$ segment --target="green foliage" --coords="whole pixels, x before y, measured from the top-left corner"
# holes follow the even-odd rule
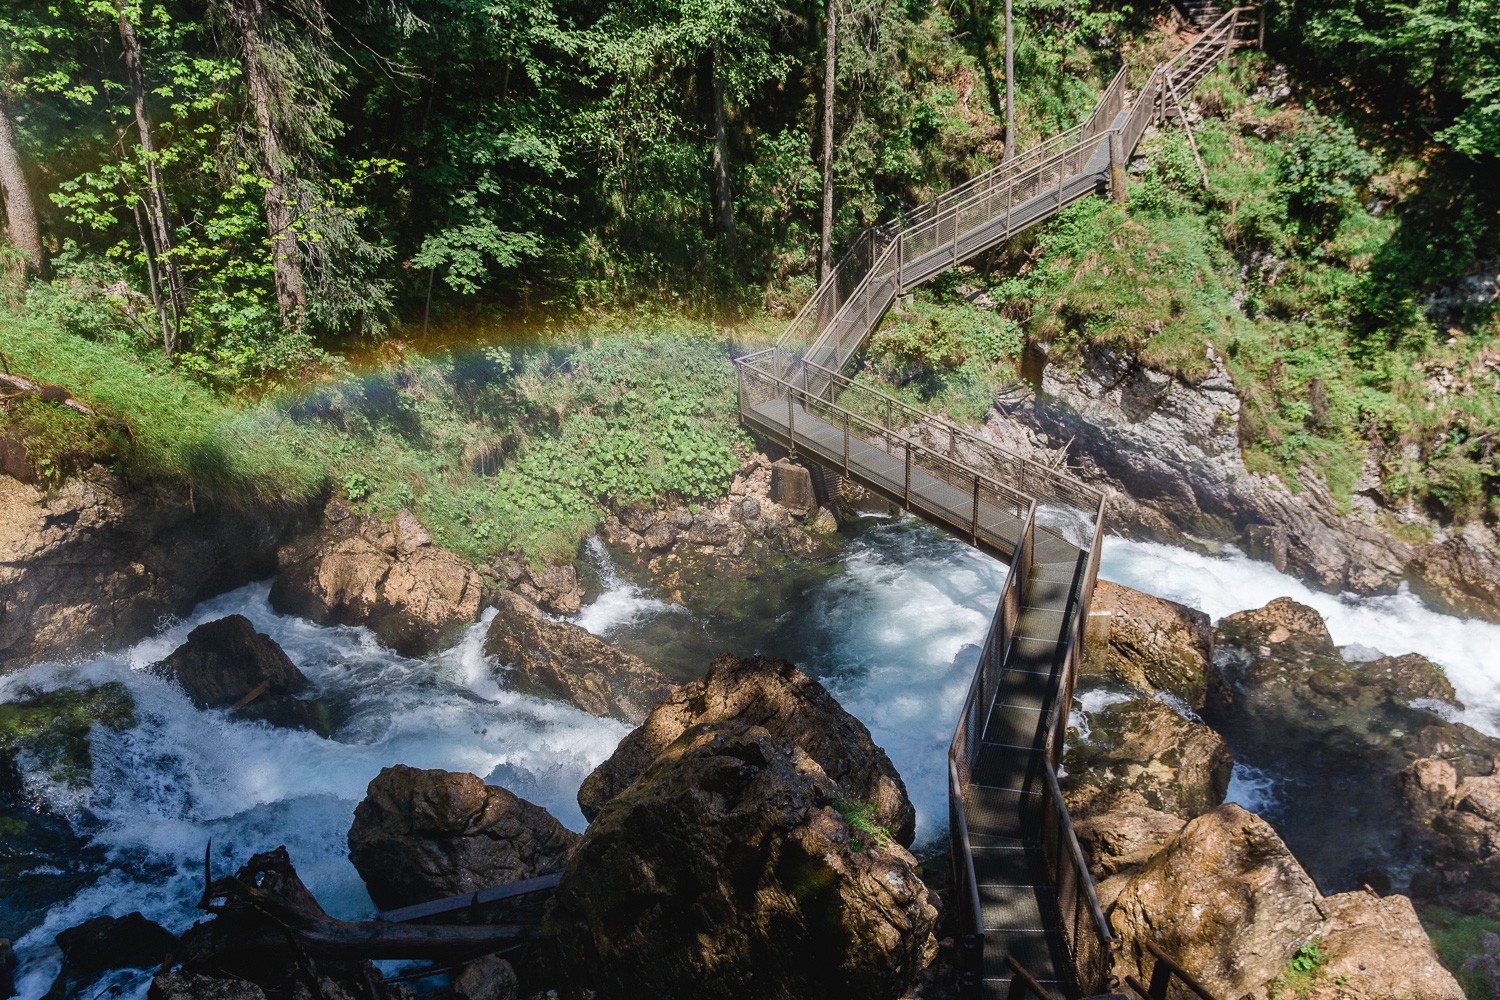
[[[45,693],[23,692],[20,697],[0,704],[0,751],[18,755],[23,769],[38,771],[54,781],[73,787],[85,786],[91,777],[92,760],[89,736],[95,724],[120,732],[135,726],[134,705],[126,688],[116,681],[82,689],[68,689]]]
[[[1289,1000],[1306,996],[1326,977],[1323,970],[1328,960],[1322,949],[1322,938],[1317,936],[1302,946],[1268,987],[1272,1000]]]
[[[858,853],[868,848],[878,849],[886,847],[892,840],[890,831],[875,821],[875,809],[873,804],[835,798],[830,801],[831,805],[853,832],[846,845],[851,852]]]
[[[1420,919],[1443,963],[1458,980],[1468,1000],[1495,1000],[1496,994],[1494,982],[1483,968],[1467,968],[1464,963],[1470,956],[1486,954],[1483,939],[1484,934],[1500,934],[1500,922],[1486,916],[1462,914],[1436,906],[1423,907],[1419,912]]]
[[[1337,121],[1309,114],[1280,161],[1281,182],[1286,192],[1290,215],[1303,220],[1313,232],[1330,235],[1359,204],[1361,192],[1366,190],[1376,166],[1376,159],[1361,149],[1351,129]]]
[[[97,462],[110,463],[125,445],[119,429],[108,421],[78,413],[57,403],[46,402],[31,395],[22,395],[0,408],[0,439],[8,438],[20,445],[29,461],[33,475],[44,484],[55,485],[74,473]]]

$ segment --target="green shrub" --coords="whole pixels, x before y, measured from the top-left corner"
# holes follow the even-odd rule
[[[1484,916],[1460,914],[1442,907],[1430,906],[1419,910],[1419,917],[1443,963],[1458,980],[1468,1000],[1495,1000],[1497,993],[1494,983],[1482,969],[1465,969],[1465,962],[1470,956],[1484,954],[1483,934],[1500,934],[1500,921]]]

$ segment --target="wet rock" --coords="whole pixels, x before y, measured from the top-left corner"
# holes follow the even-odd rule
[[[270,593],[271,604],[280,612],[308,617],[321,624],[365,625],[395,651],[407,655],[423,654],[454,638],[462,627],[474,623],[499,588],[487,582],[473,565],[435,545],[412,513],[402,510],[391,523],[352,511],[342,500],[329,502],[321,526],[278,550],[279,571]]]
[[[0,1000],[6,1000],[15,995],[15,975],[18,965],[11,941],[0,937]]]
[[[1267,822],[1230,803],[1189,822],[1121,889],[1109,916],[1123,943],[1117,972],[1147,976],[1154,963],[1143,943],[1155,942],[1217,997],[1242,997],[1271,981],[1323,925],[1328,910],[1314,883]]]
[[[385,768],[368,786],[366,797],[357,807],[348,836],[350,859],[365,881],[373,901],[382,909],[401,907],[528,878],[563,869],[579,838],[543,809],[499,787],[486,785],[475,775],[397,766]]]
[[[518,595],[504,592],[496,598],[497,614],[488,627],[483,651],[501,663],[506,686],[525,693],[565,701],[591,714],[641,723],[653,706],[669,695],[674,686],[664,674],[632,655],[623,652],[576,625],[545,618],[538,607]]]
[[[1392,997],[1409,997],[1415,1000],[1463,1000],[1465,994],[1451,973],[1443,966],[1409,899],[1398,895],[1381,898],[1369,892],[1359,891],[1330,896],[1325,901],[1329,917],[1320,932],[1320,948],[1327,960],[1309,1000],[1381,1000]]]
[[[520,990],[517,974],[510,963],[496,956],[487,956],[464,965],[453,977],[450,989],[454,1000],[519,1000]]]
[[[332,729],[326,708],[320,702],[298,700],[296,696],[309,690],[311,683],[273,639],[257,631],[247,617],[237,614],[195,627],[184,643],[152,669],[176,682],[199,708],[231,708],[238,717],[264,720],[278,726],[309,729],[328,737]]]
[[[85,987],[110,969],[147,968],[161,964],[177,945],[177,938],[158,924],[136,911],[122,917],[98,916],[57,934],[55,940],[63,956],[62,969],[48,993],[48,998],[81,995]]]
[[[1094,591],[1083,672],[1110,676],[1149,695],[1162,690],[1181,698],[1193,711],[1203,710],[1207,677],[1212,662],[1213,628],[1207,615],[1180,604],[1158,598],[1100,579]],[[1100,642],[1101,633],[1107,631],[1107,638]]]
[[[1421,833],[1423,867],[1412,876],[1411,892],[1418,900],[1435,903],[1460,912],[1483,914],[1500,920],[1500,774],[1462,776],[1447,760],[1420,759],[1400,774],[1400,791]]]
[[[153,633],[162,617],[185,615],[202,599],[272,574],[278,541],[307,520],[310,512],[295,507],[239,512],[201,506],[164,488],[127,484],[97,467],[50,493],[0,474],[0,674],[46,659],[64,659],[104,647],[116,648]]]
[[[1067,749],[1065,797],[1072,815],[1085,816],[1136,806],[1191,819],[1222,804],[1234,763],[1224,739],[1207,726],[1187,720],[1162,702],[1151,699],[1136,699],[1112,705],[1088,715],[1088,739],[1071,739]]]
[[[1283,597],[1259,609],[1226,616],[1218,625],[1215,658],[1204,715],[1208,722],[1224,734],[1237,761],[1284,780],[1277,785],[1278,815],[1288,844],[1324,888],[1339,891],[1384,884],[1401,886],[1420,854],[1425,832],[1411,818],[1401,796],[1400,774],[1418,757],[1448,756],[1431,748],[1449,747],[1456,765],[1468,754],[1481,760],[1486,771],[1500,744],[1445,720],[1429,699],[1450,701],[1453,691],[1440,670],[1419,656],[1388,657],[1365,663],[1348,663],[1335,647],[1317,612]]]
[[[1500,556],[1495,553],[1493,539],[1487,542],[1475,533],[1458,534],[1418,549],[1408,566],[1412,589],[1427,602],[1442,610],[1465,617],[1477,617],[1500,623]]]
[[[1414,818],[1421,822],[1430,822],[1437,815],[1457,804],[1458,775],[1450,763],[1443,760],[1424,758],[1413,762],[1399,774],[1401,793]]]
[[[592,820],[613,799],[644,774],[654,761],[691,728],[732,720],[766,728],[781,745],[798,748],[813,759],[846,799],[872,805],[874,821],[889,830],[896,842],[908,847],[915,833],[915,812],[901,779],[884,751],[875,745],[863,723],[845,711],[821,685],[788,662],[723,655],[716,659],[704,679],[683,685],[654,709],[643,725],[626,736],[613,755],[586,778],[577,796],[584,814]]]
[[[158,973],[153,980],[147,994],[147,1000],[266,1000],[266,993],[256,984],[238,979],[220,979],[201,974],[172,971]]]
[[[548,910],[542,943],[563,997],[735,1000],[749,996],[782,998],[854,996],[878,1000],[899,998],[935,954],[936,898],[920,880],[915,859],[897,844],[850,825],[838,807],[853,815],[853,803],[841,802],[840,784],[810,754],[744,718],[697,725],[660,751],[646,772],[606,804],[587,832]]]

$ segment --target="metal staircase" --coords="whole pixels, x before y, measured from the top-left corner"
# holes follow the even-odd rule
[[[1010,562],[1010,567],[949,752],[950,834],[961,922],[961,987],[966,996],[1023,998],[1038,987],[1052,995],[1075,999],[1108,989],[1110,957],[1118,943],[1100,908],[1057,781],[1087,614],[1098,569],[1105,497],[1102,492],[844,376],[843,371],[900,294],[1093,194],[1124,194],[1125,164],[1148,127],[1178,113],[1188,91],[1257,29],[1253,10],[1239,7],[1220,15],[1174,58],[1157,66],[1132,97],[1121,69],[1085,122],[860,236],[773,347],[736,360],[741,422],[764,436]],[[1014,975],[1018,964],[1034,978]]]

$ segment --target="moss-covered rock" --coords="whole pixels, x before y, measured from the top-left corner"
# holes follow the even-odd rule
[[[89,735],[95,724],[121,732],[135,725],[135,708],[133,700],[123,683],[110,682],[99,686],[81,689],[68,689],[31,695],[16,701],[0,704],[0,756],[8,757],[27,770],[39,770],[53,780],[75,787],[88,783],[92,769]]]

